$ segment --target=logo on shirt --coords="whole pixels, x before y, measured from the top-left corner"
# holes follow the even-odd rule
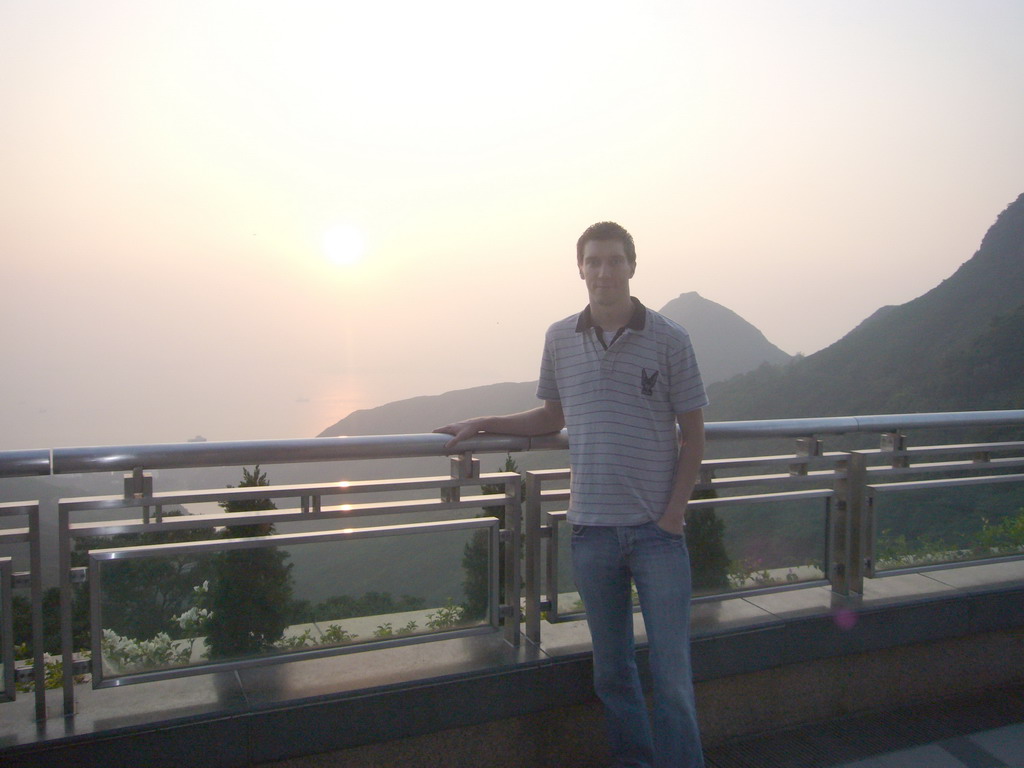
[[[641,372],[641,391],[644,396],[649,396],[653,395],[653,390],[659,375],[659,371],[656,370],[649,373],[646,368],[643,368]]]

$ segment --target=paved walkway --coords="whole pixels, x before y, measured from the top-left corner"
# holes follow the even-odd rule
[[[1024,767],[1024,723],[981,732],[928,745],[889,753],[866,759],[844,764],[840,768],[1000,768],[1004,766]]]
[[[1024,685],[983,694],[828,722],[728,744],[707,752],[708,768],[1024,768]]]

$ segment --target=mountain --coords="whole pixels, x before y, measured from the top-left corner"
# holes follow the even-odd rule
[[[1016,408],[1024,405],[1024,281],[1024,198],[1022,194],[997,217],[974,256],[934,289],[903,305],[882,307],[834,344],[808,357],[789,358],[747,322],[729,310],[694,293],[685,293],[667,304],[661,311],[689,329],[712,399],[706,418],[713,420]],[[498,384],[394,402],[374,409],[355,412],[323,431],[322,435],[418,433],[471,414],[513,412],[535,406],[534,382]]]
[[[723,381],[756,368],[765,363],[775,365],[788,362],[792,357],[767,340],[763,333],[730,309],[702,297],[696,292],[688,292],[671,301],[660,310],[662,314],[683,326],[689,333],[706,384]]]
[[[475,415],[490,413],[507,413],[525,410],[537,406],[536,390],[537,382],[528,382],[495,384],[448,392],[440,395],[422,396],[393,402],[375,408],[355,411],[320,433],[319,438],[346,435],[403,434],[416,434],[429,432],[436,427]]]
[[[537,406],[536,381],[515,383],[502,383],[454,391],[439,395],[417,397],[390,403],[376,408],[356,411],[323,431],[319,436],[383,434],[411,434],[427,432],[440,425],[478,414],[519,412]],[[790,356],[768,341],[761,332],[734,312],[693,292],[688,292],[669,302],[660,312],[688,329],[706,383],[710,384],[756,368],[765,363],[780,364],[790,360]]]
[[[798,358],[783,366],[759,369],[709,387],[709,420],[1014,408],[1024,407],[1024,237],[1024,195],[1020,196],[997,217],[974,256],[932,290],[906,304],[881,308],[833,345],[805,358]]]

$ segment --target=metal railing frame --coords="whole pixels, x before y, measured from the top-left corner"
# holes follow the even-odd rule
[[[61,607],[61,638],[64,669],[92,672],[94,688],[236,669],[462,636],[504,629],[505,640],[514,646],[519,644],[518,558],[512,558],[517,540],[512,532],[521,528],[519,473],[500,472],[466,477],[423,477],[387,480],[249,487],[154,493],[150,477],[136,473],[126,477],[126,495],[63,500],[58,503]],[[429,635],[414,635],[352,645],[342,645],[119,676],[105,675],[102,668],[99,582],[94,573],[104,561],[142,557],[151,552],[166,555],[297,544],[478,528],[490,529],[489,626],[445,631]],[[319,532],[276,534],[238,539],[211,540],[170,545],[158,544],[89,551],[90,567],[71,568],[75,539],[122,534],[301,522],[337,519],[344,529]],[[496,517],[352,528],[350,519],[425,512],[453,513],[503,505],[506,526],[499,531]],[[289,498],[300,499],[297,508],[166,517],[161,510],[171,504]],[[92,664],[75,658],[72,629],[73,583],[90,583]],[[323,504],[324,498],[424,490],[434,490],[439,497],[384,502]],[[92,522],[73,522],[74,513],[120,509],[142,509],[139,519]],[[74,675],[68,674],[63,681],[65,714],[74,712]],[[463,488],[486,485],[498,487],[503,494],[463,495]],[[506,568],[506,604],[498,605],[499,571]],[[505,562],[499,562],[499,539],[507,542]],[[141,485],[146,492],[132,492]]]
[[[864,578],[874,577],[874,536],[871,506],[874,495],[933,481],[902,479],[929,472],[956,473],[991,469],[1004,473],[990,476],[992,482],[1016,482],[1024,476],[1005,474],[1006,470],[1024,465],[1024,443],[1008,442],[906,447],[904,434],[907,430],[1024,426],[1024,410],[1011,410],[720,422],[706,424],[707,439],[795,438],[793,455],[707,460],[702,469],[701,487],[723,492],[767,485],[786,485],[788,493],[819,496],[828,499],[827,582],[839,595],[862,592]],[[70,448],[0,452],[0,477],[32,477],[91,472],[126,472],[123,497],[60,501],[62,516],[79,504],[90,503],[93,509],[138,507],[143,511],[142,524],[166,529],[180,524],[163,517],[162,508],[181,499],[267,498],[269,487],[154,493],[149,470],[446,456],[447,436],[432,434]],[[506,546],[503,565],[510,585],[524,584],[525,600],[509,600],[502,614],[507,632],[524,618],[526,637],[539,643],[543,588],[551,582],[549,555],[547,577],[541,572],[544,550],[554,540],[542,522],[542,506],[567,500],[568,491],[544,489],[544,483],[568,480],[568,470],[524,471],[525,500],[520,507],[519,483],[506,483],[506,509],[515,508],[500,537]],[[451,478],[442,478],[442,503],[460,504],[460,481],[479,477],[479,454],[561,450],[569,446],[565,432],[533,438],[483,435],[465,441],[451,461]],[[32,679],[43,680],[39,503],[18,502],[0,505],[0,514],[25,514],[30,522],[26,529],[2,529],[0,541],[28,543],[30,571],[10,574],[10,585],[32,587],[34,653]],[[822,453],[822,435],[881,434],[879,449]],[[61,543],[62,635],[70,636],[70,583],[75,574],[70,566],[71,527]],[[287,491],[300,499],[298,513],[311,519],[331,514],[320,504],[325,485],[291,486]],[[694,501],[693,506],[715,506],[784,497],[756,492]],[[911,460],[945,454],[967,453],[969,458],[911,464]],[[389,481],[410,491],[422,487],[426,477]],[[39,719],[45,718],[45,692],[36,685],[36,708]],[[65,715],[73,712],[72,682],[65,682]],[[738,474],[745,466],[777,471],[762,475]],[[525,515],[525,539],[517,521],[520,508]],[[65,638],[64,657],[73,660],[73,650]],[[988,482],[983,478],[960,478],[960,482]],[[520,567],[520,548],[526,557]],[[362,482],[349,484],[357,491]],[[244,522],[233,515],[232,524]],[[735,596],[736,590],[718,597]]]
[[[18,587],[28,587],[31,595],[31,619],[33,646],[32,676],[36,681],[45,679],[44,629],[43,620],[43,587],[42,583],[40,514],[38,502],[0,502],[0,518],[20,518],[25,527],[0,529],[0,543],[27,546],[29,553],[30,570],[26,572],[5,571],[3,597],[1,606],[3,631],[0,635],[3,639],[3,648],[0,652],[4,665],[4,696],[14,699],[18,677],[14,662],[13,623],[13,588]],[[45,691],[42,685],[36,685],[34,693],[36,719],[45,719]]]
[[[13,634],[13,617],[12,613],[13,599],[13,567],[11,557],[0,558],[0,607],[0,652],[0,662],[3,666],[2,685],[0,692],[0,701],[13,701],[16,695],[15,684]]]
[[[471,519],[325,531],[300,534],[286,534],[225,540],[210,540],[177,545],[144,546],[89,551],[89,595],[91,611],[92,671],[94,687],[101,688],[259,666],[268,664],[316,658],[433,641],[437,639],[469,636],[497,631],[500,627],[501,606],[497,604],[498,584],[496,567],[489,570],[489,611],[485,625],[438,631],[434,634],[420,634],[368,640],[358,644],[326,646],[221,662],[209,662],[172,668],[121,674],[105,674],[102,665],[102,603],[100,578],[96,576],[102,563],[151,556],[151,550],[158,550],[155,556],[196,555],[250,549],[268,548],[393,536],[453,531],[484,530],[488,532],[488,548],[491,561],[498,562],[499,538],[498,519],[491,517],[476,517]],[[516,638],[507,638],[513,645]]]

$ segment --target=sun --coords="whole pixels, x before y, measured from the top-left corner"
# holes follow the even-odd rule
[[[333,225],[325,231],[323,238],[323,248],[328,261],[334,265],[344,267],[353,266],[361,262],[365,254],[366,248],[365,238],[360,230],[352,225],[342,223]]]

